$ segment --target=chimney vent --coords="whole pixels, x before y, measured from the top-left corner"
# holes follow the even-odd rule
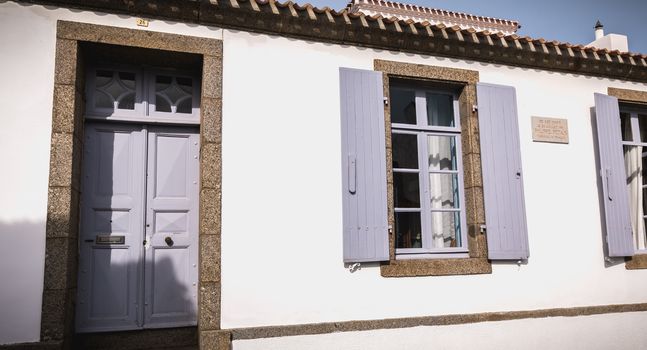
[[[604,32],[603,27],[604,27],[599,20],[598,20],[594,28],[595,28],[595,38],[596,40],[601,38],[604,36]]]

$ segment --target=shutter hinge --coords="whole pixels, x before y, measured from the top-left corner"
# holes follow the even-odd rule
[[[483,234],[485,233],[486,229],[486,225],[480,225],[480,233]]]
[[[361,263],[354,263],[349,266],[349,272],[352,273],[356,272],[356,271],[361,269]]]
[[[474,112],[478,111],[478,107],[477,105],[473,105],[472,108],[472,112]]]
[[[389,104],[388,98],[387,97],[383,97],[383,99],[384,105],[388,106]]]

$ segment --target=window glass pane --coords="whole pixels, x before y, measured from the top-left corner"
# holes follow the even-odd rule
[[[391,116],[391,123],[416,124],[415,92],[411,90],[405,90],[397,88],[393,88],[390,90]]]
[[[119,72],[118,76],[119,76],[120,81],[127,89],[134,90],[135,88],[135,74],[131,72]]]
[[[429,157],[428,162],[430,171],[445,170],[457,170],[456,145],[456,137],[452,136],[444,136],[428,135],[428,145]]]
[[[420,208],[419,175],[418,173],[406,173],[394,172],[393,176],[394,180],[394,202],[396,208]]]
[[[406,134],[392,133],[392,148],[393,168],[395,169],[399,168],[414,169],[418,169],[417,135],[411,134]]]
[[[162,91],[170,87],[170,86],[172,82],[172,78],[169,76],[162,76],[158,75],[157,77],[156,75],[156,90],[157,92]]]
[[[630,114],[628,113],[620,113],[621,119],[621,123],[622,139],[625,141],[633,141],[633,139],[631,129]]]
[[[431,208],[435,209],[440,208],[459,208],[459,197],[458,174],[442,174],[432,173],[429,174],[430,182],[430,192]]]
[[[134,110],[135,98],[135,94],[134,92],[121,96],[123,97],[119,100],[118,107],[119,109],[123,109]]]
[[[455,126],[453,102],[453,96],[444,94],[430,93],[426,93],[427,109],[427,121],[429,126],[436,126],[451,127]]]
[[[114,108],[114,104],[112,99],[107,93],[97,90],[94,97],[95,101],[95,107],[100,108],[107,108],[112,109]]]
[[[188,114],[192,113],[192,98],[187,98],[178,103],[176,112],[179,113],[188,113]]]
[[[98,87],[102,87],[106,85],[111,81],[113,77],[113,73],[112,71],[102,70],[97,70],[96,72],[95,85]]]
[[[461,247],[460,236],[460,212],[431,212],[432,220],[432,247],[436,248],[457,247]]]
[[[176,80],[179,88],[181,88],[184,92],[188,94],[192,94],[193,93],[192,86],[192,80],[191,78],[181,77],[176,77]]]
[[[644,179],[644,159],[642,155],[643,147],[637,146],[624,146],[625,169],[627,177],[627,188],[629,196],[629,206],[632,230],[638,249],[644,249],[645,245],[645,238],[644,234],[645,230],[644,223],[645,207],[644,198],[645,190],[643,189]]]
[[[640,131],[640,137],[642,142],[647,142],[647,115],[643,114],[638,114],[639,127]]]
[[[155,87],[156,91],[156,111],[167,112],[172,112],[172,106],[176,107],[175,113],[192,113],[192,81],[190,78],[176,77],[161,75],[157,75]]]
[[[422,236],[420,212],[395,212],[395,219],[396,241],[396,248],[422,248]]]
[[[156,94],[155,103],[155,109],[156,111],[165,112],[171,112],[171,106],[167,100],[163,96]]]

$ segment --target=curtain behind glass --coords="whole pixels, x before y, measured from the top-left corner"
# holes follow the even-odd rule
[[[628,147],[625,153],[625,163],[627,178],[627,183],[629,194],[632,229],[635,235],[636,243],[638,249],[645,249],[645,232],[643,204],[642,177],[642,147],[638,146]]]

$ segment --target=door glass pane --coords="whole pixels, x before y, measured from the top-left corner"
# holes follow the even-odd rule
[[[422,248],[422,236],[420,212],[395,212],[395,219],[396,241],[396,248]]]
[[[393,176],[394,180],[394,202],[396,208],[420,208],[419,179],[419,173],[406,173],[394,172]]]
[[[97,90],[94,97],[95,99],[95,107],[100,108],[106,108],[113,109],[114,107],[114,103],[111,97],[106,93],[99,90]]]
[[[133,92],[134,93],[129,93],[122,96],[118,102],[118,107],[119,109],[123,109],[134,110],[135,100],[135,93]]]
[[[431,212],[432,220],[432,247],[436,248],[457,247],[461,247],[460,236],[460,212]]]
[[[185,113],[189,114],[192,113],[192,98],[189,97],[182,100],[178,103],[176,112],[179,113]]]
[[[621,119],[621,123],[622,139],[625,141],[633,141],[633,139],[631,129],[630,114],[628,113],[621,112],[620,115]]]
[[[430,171],[447,170],[457,170],[456,145],[456,137],[452,136],[444,136],[428,135],[428,145],[429,157],[428,162]]]
[[[393,168],[395,169],[399,168],[414,169],[418,169],[417,135],[393,133],[392,136],[392,148]]]
[[[427,109],[427,122],[429,126],[434,126],[451,127],[455,126],[453,102],[453,96],[444,94],[430,93],[426,93]]]
[[[398,88],[393,88],[390,90],[391,116],[391,123],[416,124],[416,117],[415,94],[414,90],[406,90]]]
[[[459,197],[458,174],[442,174],[432,173],[429,174],[430,182],[430,194],[431,208],[437,209],[438,208],[459,208]]]

